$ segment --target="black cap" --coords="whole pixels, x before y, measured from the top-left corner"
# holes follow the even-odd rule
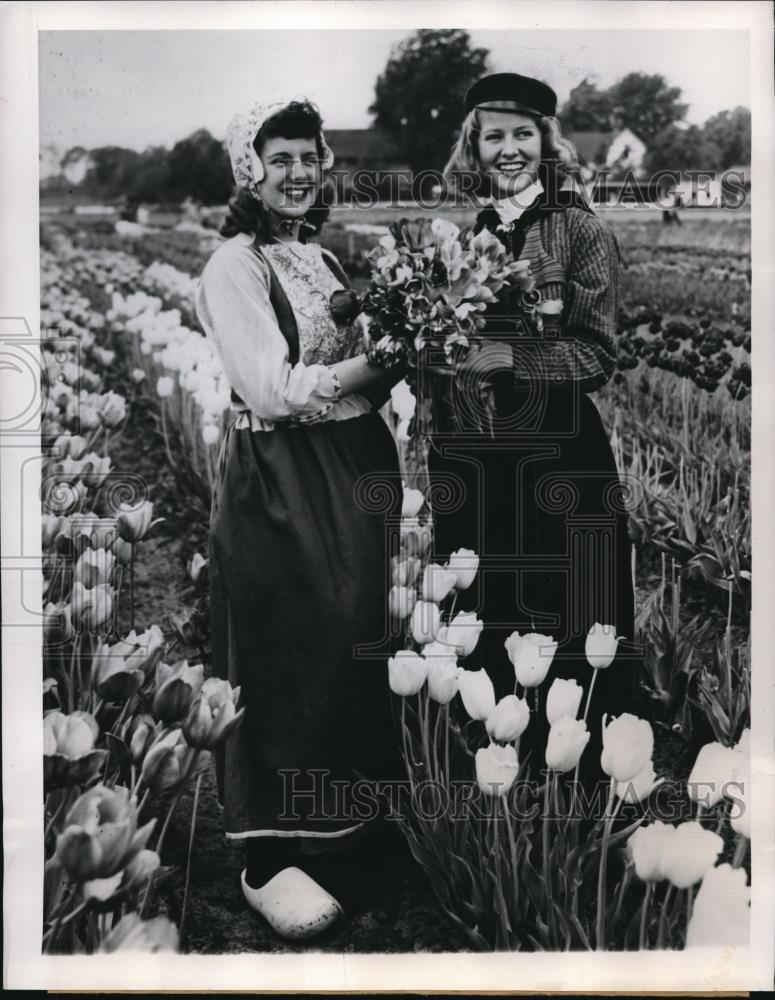
[[[470,87],[465,96],[464,103],[466,114],[476,107],[492,110],[512,110],[528,114],[543,116],[552,116],[556,115],[557,96],[553,89],[541,81],[514,73],[498,73],[481,78]]]

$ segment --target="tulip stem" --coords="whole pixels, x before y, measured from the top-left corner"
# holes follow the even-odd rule
[[[593,668],[593,673],[586,699],[583,721],[586,722],[590,706],[592,694],[595,683],[599,670],[599,668]]]
[[[692,917],[693,905],[693,887],[689,886],[686,890],[686,915],[687,929]]]
[[[449,712],[449,702],[445,706],[445,780],[447,789],[449,789],[451,781],[450,766],[450,760],[449,729],[450,725]]]
[[[552,945],[556,946],[556,937],[553,899],[552,876],[549,863],[549,821],[551,796],[550,795],[551,787],[555,779],[554,771],[547,772],[544,788],[544,813],[542,821],[542,848],[543,873],[548,909],[546,921],[552,938]]]
[[[610,784],[601,848],[601,854],[598,878],[597,911],[596,920],[596,951],[606,950],[605,934],[606,914],[606,879],[609,842],[612,824],[615,813],[611,808],[615,797],[615,780],[612,776]]]
[[[181,945],[184,939],[186,918],[187,916],[192,860],[194,847],[194,841],[199,800],[200,791],[203,775],[200,773],[196,784],[192,809],[192,818],[189,839],[185,881],[184,896],[181,914],[179,936]]]
[[[646,883],[646,889],[641,909],[639,937],[639,950],[646,950],[648,946],[648,927],[653,887],[653,883],[650,881]]]
[[[738,838],[732,863],[732,868],[739,868],[742,864],[748,849],[748,840],[744,835],[739,835]]]
[[[130,630],[134,631],[135,621],[135,601],[134,597],[135,587],[135,544],[133,541],[130,545]]]
[[[671,884],[667,888],[664,898],[659,923],[657,946],[658,950],[664,950],[665,946],[665,940],[668,922],[667,917],[672,895],[675,887]]]

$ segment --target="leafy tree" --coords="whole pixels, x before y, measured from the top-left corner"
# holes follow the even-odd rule
[[[647,172],[652,173],[662,170],[678,171],[693,170],[714,170],[718,168],[721,157],[721,151],[715,143],[708,139],[703,128],[695,125],[684,128],[671,124],[655,135],[649,142],[644,160],[644,166]]]
[[[469,85],[487,72],[488,50],[481,48],[472,48],[468,32],[457,29],[422,29],[403,41],[393,50],[386,66],[375,83],[375,99],[369,110],[374,117],[374,124],[388,131],[395,139],[412,170],[441,169],[447,161],[452,143],[461,123],[463,97]]]
[[[572,131],[610,131],[613,127],[613,101],[609,90],[599,90],[596,85],[586,78],[571,90],[568,100],[561,109],[559,116],[565,129]]]
[[[721,111],[707,120],[703,128],[705,139],[717,146],[720,152],[719,168],[723,170],[733,166],[749,164],[751,159],[751,114],[749,109],[740,106],[730,110]]]
[[[134,150],[113,146],[95,148],[90,153],[91,165],[80,187],[83,192],[94,197],[108,199],[114,198],[126,192],[133,184],[137,165],[141,155]]]
[[[164,147],[148,147],[140,156],[132,183],[126,193],[128,198],[136,203],[151,202],[149,203],[168,201],[168,163],[169,151]]]
[[[616,128],[628,127],[648,145],[662,130],[684,119],[688,106],[680,101],[682,93],[680,87],[672,87],[662,75],[634,72],[628,74],[610,88],[608,92],[613,103],[613,117]]]
[[[228,200],[232,185],[232,175],[229,158],[223,144],[217,140],[206,129],[201,129],[175,144],[168,156],[167,167],[167,196],[171,201],[182,202],[187,196],[205,205],[222,204]]]

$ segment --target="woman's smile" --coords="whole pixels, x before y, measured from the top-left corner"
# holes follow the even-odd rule
[[[491,179],[495,196],[501,198],[515,194],[535,181],[541,160],[542,144],[541,133],[533,118],[516,112],[492,111],[481,111],[478,151],[482,171]]]
[[[260,156],[264,171],[264,178],[258,186],[258,191],[266,207],[282,217],[295,219],[302,218],[313,205],[321,183],[321,172],[319,152],[314,138],[289,139],[281,137],[274,137],[266,140],[262,147]]]

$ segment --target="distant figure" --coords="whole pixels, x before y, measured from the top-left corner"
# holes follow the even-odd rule
[[[663,196],[662,209],[662,223],[664,226],[677,225],[682,225],[678,210],[681,204],[681,199],[674,187],[667,190]]]

